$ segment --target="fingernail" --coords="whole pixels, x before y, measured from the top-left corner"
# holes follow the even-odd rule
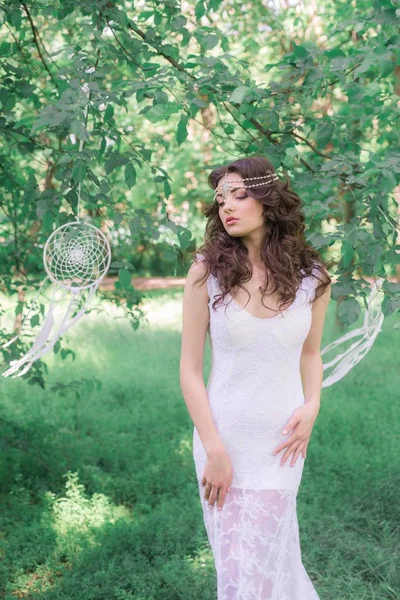
[[[218,509],[219,510],[221,510],[223,508],[219,506]]]
[[[287,434],[287,430],[283,430],[282,434],[286,434],[285,435]]]

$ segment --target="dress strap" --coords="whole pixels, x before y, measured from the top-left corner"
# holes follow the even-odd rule
[[[210,273],[208,277],[206,282],[209,299],[209,300],[213,301],[213,297],[215,293],[214,288],[215,287],[214,283],[214,279],[211,273]],[[204,256],[202,254],[198,253],[196,255],[196,259],[199,260],[205,260]]]
[[[301,287],[306,291],[309,303],[313,301],[315,297],[316,288],[319,284],[319,280],[317,277],[319,270],[313,266],[312,275],[305,276],[302,282]]]

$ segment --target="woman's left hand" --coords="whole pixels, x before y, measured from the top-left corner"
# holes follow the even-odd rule
[[[282,432],[284,434],[288,432],[293,428],[291,436],[277,447],[273,453],[275,455],[285,448],[288,448],[280,461],[282,466],[293,452],[293,457],[291,463],[293,467],[301,451],[305,459],[306,457],[306,450],[314,424],[319,412],[319,404],[307,402],[296,409]]]

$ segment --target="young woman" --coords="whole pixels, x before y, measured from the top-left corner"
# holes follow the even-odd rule
[[[301,199],[289,188],[289,180],[278,179],[271,164],[263,157],[248,157],[216,169],[209,175],[209,183],[214,190],[214,202],[204,211],[207,218],[205,242],[189,270],[184,291],[180,379],[182,392],[193,422],[193,453],[206,530],[213,554],[217,573],[218,600],[317,600],[318,596],[302,563],[296,507],[296,499],[310,437],[319,411],[323,368],[320,351],[324,321],[330,297],[331,279],[318,253],[305,242]],[[212,348],[212,369],[206,389],[203,380],[203,355],[207,330]]]

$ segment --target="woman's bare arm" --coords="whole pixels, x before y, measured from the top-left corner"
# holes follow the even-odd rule
[[[303,390],[306,402],[313,403],[319,406],[323,377],[323,362],[320,350],[324,324],[328,306],[331,296],[331,284],[330,283],[322,295],[312,303],[312,320],[310,329],[306,338],[303,344],[300,360],[300,368]]]
[[[203,378],[203,365],[204,349],[209,321],[208,296],[206,281],[202,286],[198,283],[193,287],[193,283],[205,274],[206,266],[201,262],[191,264],[184,287],[182,314],[182,335],[180,369],[180,386],[190,415],[208,456],[225,449],[217,431],[210,408]]]

